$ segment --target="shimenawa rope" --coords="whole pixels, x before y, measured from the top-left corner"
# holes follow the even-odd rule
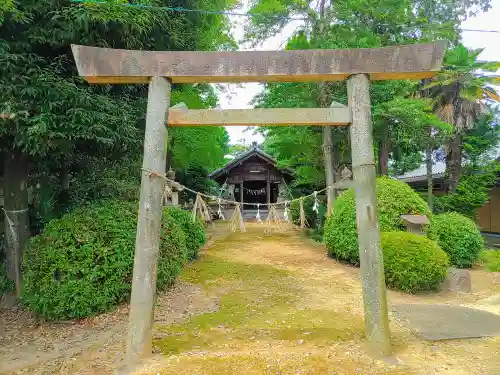
[[[287,205],[293,202],[302,200],[311,197],[316,196],[321,193],[327,190],[330,187],[328,186],[322,189],[311,194],[297,198],[280,202],[272,203],[255,203],[239,202],[225,199],[195,191],[196,190],[191,189],[184,185],[179,184],[183,189],[188,191],[194,194],[208,199],[217,201],[221,204],[242,205],[261,206],[265,206],[269,207],[273,205],[275,206],[280,205]],[[175,181],[168,178],[164,174],[145,168],[140,168],[145,172],[152,176],[156,177],[161,178],[167,182],[173,183]]]

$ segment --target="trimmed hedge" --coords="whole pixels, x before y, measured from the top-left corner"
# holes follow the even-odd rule
[[[188,252],[187,256],[189,261],[197,257],[199,251],[206,241],[205,231],[203,222],[197,218],[196,221],[193,221],[191,213],[185,210],[180,209],[176,208],[165,208],[165,214],[175,219],[181,226],[183,230],[186,234],[188,240],[186,244]]]
[[[15,287],[14,282],[8,279],[7,276],[6,265],[2,262],[0,262],[0,297],[4,294],[14,291]]]
[[[328,252],[335,258],[355,265],[359,265],[359,251],[358,247],[355,202],[355,193],[353,187],[338,197],[334,203],[333,212],[326,222],[324,232],[324,241],[327,247]],[[376,184],[377,206],[381,231],[388,231],[404,230],[400,216],[404,214],[417,214],[428,215],[430,218],[431,213],[425,201],[408,185],[400,181],[391,179],[387,177],[378,177]]]
[[[494,272],[500,272],[500,251],[494,250],[485,250],[487,249],[480,251],[479,260],[480,264],[485,267],[487,271]]]
[[[111,200],[79,209],[49,223],[41,234],[31,239],[24,252],[22,299],[29,309],[47,319],[80,318],[91,316],[108,310],[127,299],[130,294],[136,233],[137,203]],[[173,283],[187,257],[186,236],[181,227],[171,215],[164,215],[162,226],[159,259],[157,273],[157,288],[161,290]]]
[[[385,279],[388,287],[398,289],[406,292],[413,293],[435,290],[439,287],[446,277],[449,263],[449,259],[446,253],[441,249],[437,243],[423,236],[418,235],[406,232],[386,232],[381,234],[381,241],[384,257]]]
[[[187,262],[189,254],[187,246],[188,236],[184,231],[182,225],[178,223],[174,217],[164,214],[163,217],[160,235],[160,244],[157,271],[157,289],[162,290],[173,284],[181,270],[183,265]],[[133,259],[131,266],[133,268]]]
[[[475,263],[484,247],[484,242],[480,232],[476,224],[470,219],[456,212],[449,212],[433,216],[427,233],[429,238],[437,241],[440,246],[449,256],[452,264],[459,268],[470,268]]]

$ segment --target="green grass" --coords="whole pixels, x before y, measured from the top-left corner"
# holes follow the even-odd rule
[[[479,259],[479,263],[487,270],[491,272],[500,272],[500,251],[484,249],[480,254]]]

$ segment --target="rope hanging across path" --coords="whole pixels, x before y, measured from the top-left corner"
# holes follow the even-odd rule
[[[328,186],[320,190],[308,195],[293,199],[275,203],[245,203],[229,200],[219,197],[198,192],[176,182],[165,175],[149,169],[142,168],[142,171],[147,173],[150,176],[159,177],[165,181],[165,188],[163,193],[162,202],[166,202],[168,198],[172,195],[172,190],[169,185],[177,184],[181,188],[195,194],[196,198],[192,210],[192,218],[194,222],[197,218],[207,223],[212,221],[212,210],[202,197],[216,201],[218,205],[218,216],[225,220],[223,204],[234,205],[234,210],[229,221],[229,228],[234,232],[239,229],[242,232],[246,232],[245,226],[242,214],[242,205],[249,205],[257,207],[256,220],[261,223],[260,210],[260,206],[268,207],[268,215],[265,223],[266,225],[265,234],[279,233],[285,231],[288,223],[290,223],[290,217],[288,205],[294,202],[299,202],[300,216],[300,229],[302,230],[309,226],[305,215],[304,206],[304,201],[306,198],[313,197],[313,210],[318,214],[319,201],[317,195],[333,187]],[[280,218],[276,209],[280,205],[284,205],[284,221]]]
[[[315,196],[331,188],[328,186],[320,190],[314,192],[308,195],[293,199],[280,202],[272,203],[253,203],[241,202],[230,200],[207,194],[199,192],[189,188],[185,185],[179,184],[183,189],[192,193],[196,196],[198,195],[205,198],[212,200],[217,201],[221,204],[240,205],[248,205],[256,207],[260,205],[260,206],[264,206],[269,207],[273,205],[278,206],[283,205],[287,205],[300,200]],[[161,178],[167,182],[174,183],[178,183],[177,182],[166,177],[164,173],[163,174],[146,168],[140,168],[151,176]]]

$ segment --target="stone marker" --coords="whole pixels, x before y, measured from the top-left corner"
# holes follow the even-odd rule
[[[463,269],[449,268],[447,277],[442,285],[442,290],[446,290],[452,292],[460,292],[467,293],[471,292],[471,278],[469,270]]]

